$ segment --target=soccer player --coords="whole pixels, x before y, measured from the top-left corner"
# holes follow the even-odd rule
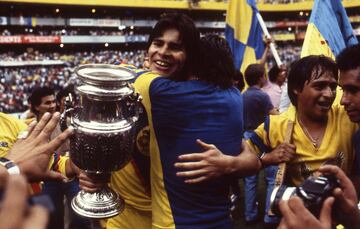
[[[340,75],[339,84],[343,91],[343,94],[340,102],[344,107],[350,120],[355,123],[360,123],[360,59],[355,57],[360,57],[360,45],[355,45],[345,49],[337,56],[337,61],[340,71]],[[320,219],[318,220],[305,208],[301,201],[294,199],[291,200],[280,204],[280,208],[284,216],[284,218],[280,226],[282,228],[302,228],[306,227],[311,228],[315,227],[320,228],[332,228],[331,210],[334,199],[329,199],[324,202]],[[327,167],[320,170],[322,172],[335,174],[340,181],[340,188],[334,191],[334,196],[338,204],[337,210],[340,211],[345,218],[340,222],[346,227],[353,228],[359,228],[360,213],[357,207],[358,198],[357,198],[355,189],[351,182],[339,168],[331,168]],[[353,142],[356,150],[357,168],[359,168],[360,144],[360,132],[359,128],[353,138]],[[308,220],[297,221],[296,218],[300,214]]]
[[[286,177],[285,184],[289,185],[296,186],[303,182],[307,177],[312,175],[322,164],[335,164],[344,170],[347,174],[351,174],[355,157],[354,151],[352,145],[352,136],[358,128],[357,124],[351,122],[345,112],[344,108],[339,105],[333,105],[336,93],[336,89],[338,77],[338,69],[336,63],[327,57],[321,56],[309,56],[292,63],[288,78],[288,92],[291,102],[295,106],[295,110],[289,110],[278,116],[272,116],[255,130],[248,143],[259,153],[263,166],[278,164],[283,162],[287,163]],[[193,162],[191,166],[182,165],[183,168],[194,170],[207,170],[206,165],[195,169],[196,163],[200,163],[204,164],[211,159],[210,157],[196,158],[191,155],[186,155],[185,160],[192,160],[196,159],[199,162]],[[284,143],[285,135],[289,124],[293,126],[290,143]],[[264,148],[268,149],[266,153],[262,154],[260,148]],[[229,166],[236,171],[230,162],[222,166]],[[187,174],[180,174],[187,177],[191,176]],[[218,168],[217,171],[222,172]]]

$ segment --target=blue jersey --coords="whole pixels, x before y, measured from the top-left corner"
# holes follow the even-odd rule
[[[224,154],[236,155],[240,153],[243,128],[243,102],[240,92],[234,87],[224,90],[214,85],[205,82],[193,80],[182,82],[177,82],[169,80],[164,77],[159,77],[153,73],[146,73],[138,78],[135,82],[135,86],[142,96],[144,105],[148,115],[150,127],[151,186],[153,218],[153,228],[233,228],[229,216],[229,202],[228,197],[231,178],[224,177],[201,184],[185,184],[183,179],[176,176],[177,169],[173,165],[178,161],[178,156],[185,153],[198,152],[204,151],[196,143],[196,139],[200,139],[208,143],[215,144]]]

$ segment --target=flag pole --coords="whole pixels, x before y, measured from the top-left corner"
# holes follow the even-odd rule
[[[280,67],[282,64],[282,62],[280,58],[273,42],[271,42],[270,45],[270,49],[276,62],[278,67]],[[266,37],[271,37],[266,26],[264,21],[262,17],[258,11],[256,14],[256,16],[263,31]]]

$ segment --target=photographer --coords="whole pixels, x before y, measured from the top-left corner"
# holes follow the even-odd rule
[[[322,206],[319,219],[316,219],[314,215],[305,207],[302,201],[299,197],[292,197],[287,201],[281,201],[279,206],[283,217],[278,228],[283,229],[287,228],[291,229],[304,228],[314,228],[323,229],[332,228],[332,210],[335,203],[337,205],[336,210],[341,214],[342,218],[341,223],[347,228],[360,228],[360,211],[358,210],[357,203],[358,200],[355,189],[351,181],[339,167],[330,165],[328,165],[318,168],[320,173],[333,175],[338,179],[340,186],[333,191],[333,197],[330,197],[325,200]]]

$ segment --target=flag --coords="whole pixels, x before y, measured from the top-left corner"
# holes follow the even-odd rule
[[[226,39],[230,46],[232,51],[235,65],[235,67],[243,72],[249,64],[256,63],[256,60],[261,58],[264,51],[264,46],[262,36],[262,30],[255,13],[259,12],[258,11],[256,5],[255,0],[230,0],[228,4],[226,19],[226,26],[225,33]]]
[[[320,55],[322,54],[335,60],[335,58],[344,48],[358,43],[357,39],[353,32],[349,19],[343,6],[340,0],[315,0],[309,21],[301,54],[302,57],[310,55]]]

